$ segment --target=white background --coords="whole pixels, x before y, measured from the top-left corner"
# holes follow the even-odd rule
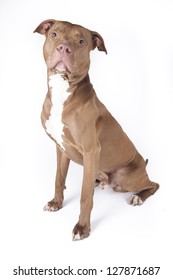
[[[156,1],[152,0],[138,1],[132,0],[96,1],[92,0],[82,1],[36,0],[32,1],[14,0],[0,0],[0,188],[1,196],[0,243],[1,264],[0,275],[1,279],[58,279],[58,276],[29,276],[13,276],[13,269],[19,266],[26,268],[34,267],[43,268],[50,268],[54,267],[65,268],[69,265],[74,268],[96,268],[104,271],[91,279],[148,279],[149,276],[106,276],[106,268],[110,266],[160,266],[161,270],[159,276],[150,276],[150,279],[170,279],[172,262],[172,198],[173,138],[172,134],[173,106],[173,1],[169,0]],[[59,212],[51,213],[42,210],[45,203],[54,197],[55,149],[54,144],[46,135],[41,125],[40,118],[41,107],[47,90],[46,79],[46,67],[43,60],[42,47],[44,39],[41,35],[32,33],[40,22],[49,18],[61,19],[77,23],[100,33],[104,39],[109,55],[96,51],[91,53],[91,62],[90,77],[98,96],[121,124],[144,158],[149,158],[148,171],[150,178],[160,183],[160,190],[140,207],[129,206],[127,202],[130,194],[122,194],[114,193],[109,189],[103,191],[96,189],[94,199],[94,208],[92,212],[92,231],[90,237],[82,241],[72,242],[71,232],[78,219],[82,174],[82,168],[72,162],[67,179],[64,206]],[[89,275],[75,278],[89,279]]]

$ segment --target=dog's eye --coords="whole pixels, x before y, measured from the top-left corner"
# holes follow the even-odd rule
[[[51,38],[53,38],[57,37],[57,32],[53,31],[52,33],[51,31]]]
[[[83,46],[84,44],[85,46],[85,40],[84,39],[80,39],[79,41],[79,45]]]

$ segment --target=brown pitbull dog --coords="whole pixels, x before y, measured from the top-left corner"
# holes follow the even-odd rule
[[[84,167],[79,220],[73,230],[73,240],[79,240],[88,237],[90,230],[90,217],[93,204],[93,197],[95,182],[100,186],[110,185],[115,191],[130,192],[134,192],[130,200],[130,204],[135,205],[140,205],[150,196],[154,194],[159,187],[157,183],[150,181],[146,172],[146,163],[126,134],[124,132],[119,124],[105,107],[99,100],[90,81],[88,73],[90,62],[90,51],[96,48],[100,51],[107,53],[103,39],[97,32],[91,31],[79,25],[73,24],[63,21],[58,21],[50,19],[41,23],[34,31],[45,35],[46,39],[44,44],[43,51],[48,73],[48,92],[45,99],[41,116],[42,123],[47,133],[55,142],[57,149],[57,170],[55,186],[55,196],[44,208],[44,210],[51,211],[57,211],[62,207],[66,176],[70,160],[82,165]]]

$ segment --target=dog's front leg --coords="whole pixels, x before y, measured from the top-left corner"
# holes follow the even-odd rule
[[[100,153],[100,149],[99,144],[94,150],[87,152],[84,153],[83,158],[84,173],[83,176],[83,183],[81,196],[80,207],[80,214],[78,223],[76,225],[73,230],[73,240],[81,240],[89,236],[90,230],[90,216],[93,205],[93,198],[94,188],[98,166],[99,157]]]
[[[56,146],[57,158],[57,168],[55,184],[55,194],[53,199],[47,203],[47,204],[44,208],[44,210],[51,211],[55,211],[59,210],[62,206],[63,201],[64,197],[63,194],[65,187],[65,182],[69,165],[70,160],[66,156],[59,148],[60,147]]]

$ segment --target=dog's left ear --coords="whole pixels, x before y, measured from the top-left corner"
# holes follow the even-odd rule
[[[100,34],[94,31],[91,31],[92,38],[93,44],[93,50],[97,47],[99,51],[104,51],[107,55],[107,51],[105,46],[104,41]]]

